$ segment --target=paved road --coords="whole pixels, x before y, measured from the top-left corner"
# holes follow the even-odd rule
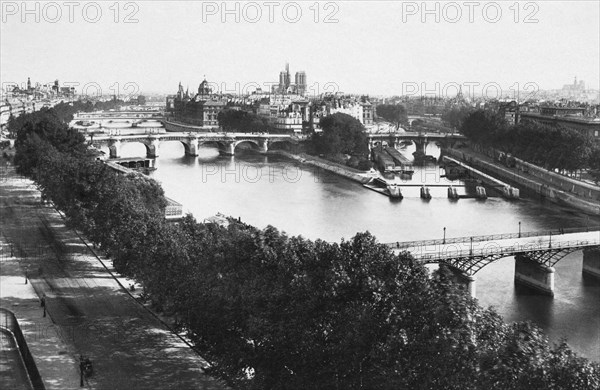
[[[2,172],[0,191],[0,210],[1,232],[3,240],[13,243],[15,253],[20,259],[22,270],[28,269],[29,277],[38,295],[45,294],[48,314],[59,329],[64,341],[77,356],[81,354],[88,355],[93,361],[95,374],[86,386],[99,389],[220,389],[225,387],[222,383],[204,374],[205,361],[129,295],[120,286],[74,232],[66,228],[60,216],[53,208],[40,205],[40,194],[31,181],[19,177],[9,168]]]

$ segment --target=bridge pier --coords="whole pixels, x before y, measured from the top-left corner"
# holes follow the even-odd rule
[[[159,151],[160,139],[151,139],[149,145],[145,145],[147,146],[147,158],[157,158],[159,155]]]
[[[515,283],[527,286],[546,295],[554,297],[554,278],[555,268],[547,266],[529,258],[527,255],[521,254],[517,254],[515,257],[515,275],[514,277]]]
[[[190,137],[188,140],[187,144],[187,148],[185,150],[185,154],[189,156],[194,157],[198,156],[198,149],[199,145],[198,138],[194,137]]]
[[[268,140],[263,140],[260,144],[260,153],[265,154],[268,152]]]
[[[427,139],[423,138],[417,138],[419,139],[415,139],[414,141],[416,148],[416,152],[422,152],[423,155],[426,155],[426,148],[428,143]]]
[[[600,247],[595,247],[593,248],[588,248],[583,250],[583,255],[582,274],[593,277],[600,279]]]
[[[119,140],[112,140],[109,144],[109,158],[120,158],[120,153],[121,141]]]
[[[234,156],[235,154],[235,142],[231,142],[225,145],[225,151],[223,151],[224,156],[225,155]]]

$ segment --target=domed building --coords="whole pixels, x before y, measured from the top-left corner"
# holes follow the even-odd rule
[[[213,93],[210,83],[205,78],[200,84],[196,94],[192,97],[190,96],[189,89],[185,92],[180,81],[178,91],[176,95],[167,96],[167,105],[166,110],[175,120],[190,124],[207,128],[207,129],[218,128],[218,115],[225,107],[227,102],[218,95]]]

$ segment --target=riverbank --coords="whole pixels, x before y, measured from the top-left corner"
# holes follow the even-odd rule
[[[516,159],[515,167],[509,167],[502,165],[491,157],[468,148],[458,150],[454,149],[443,150],[445,154],[460,160],[487,173],[506,181],[533,194],[549,200],[560,205],[571,207],[595,216],[600,216],[600,187],[571,179],[520,160]]]
[[[271,150],[267,152],[267,154],[276,155],[280,155],[292,159],[301,163],[320,168],[326,171],[333,173],[362,184],[369,182],[371,178],[366,175],[363,171],[356,170],[350,167],[345,166],[314,156],[303,153],[299,154],[295,154],[281,150]]]

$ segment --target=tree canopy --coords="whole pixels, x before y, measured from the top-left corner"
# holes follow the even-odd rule
[[[399,104],[381,104],[376,107],[376,112],[378,116],[391,123],[395,126],[397,131],[402,124],[406,126],[409,124],[408,119],[407,112],[404,106]]]
[[[231,109],[225,109],[219,113],[217,118],[222,129],[226,131],[246,133],[262,132],[269,133],[274,133],[275,129],[271,125],[267,119],[248,111]]]
[[[366,231],[338,244],[288,236],[270,225],[262,230],[229,218],[228,227],[199,223],[190,215],[174,226],[164,221],[165,198],[159,184],[140,175],[119,175],[80,151],[81,144],[64,132],[51,111],[40,117],[28,114],[19,122],[17,154],[41,187],[43,195],[65,212],[69,224],[80,229],[113,258],[116,269],[140,282],[155,307],[176,318],[179,329],[185,330],[197,349],[212,363],[208,373],[221,377],[236,389],[574,389],[596,389],[600,387],[600,366],[576,355],[564,342],[552,347],[538,328],[528,323],[505,324],[492,309],[484,309],[454,282],[451,273],[443,266],[432,274],[406,252],[397,254]],[[358,143],[362,129],[350,116],[339,114],[323,119],[324,136],[339,135],[339,152],[362,150]]]
[[[446,111],[442,114],[441,119],[446,123],[452,127],[456,129],[460,129],[463,123],[470,113],[473,112],[473,108],[464,106],[460,107],[455,107],[450,109]]]
[[[321,133],[315,133],[312,137],[311,141],[317,153],[331,156],[335,156],[343,154],[360,157],[365,157],[368,153],[368,140],[364,126],[356,119],[349,115],[341,113],[337,113],[324,117],[320,121]]]
[[[595,168],[599,160],[600,147],[592,138],[581,133],[576,130],[539,124],[529,121],[523,121],[510,127],[500,115],[489,111],[479,110],[467,116],[462,125],[461,132],[473,142],[488,147],[494,147],[534,164],[550,169],[557,169],[571,171],[584,168]]]

